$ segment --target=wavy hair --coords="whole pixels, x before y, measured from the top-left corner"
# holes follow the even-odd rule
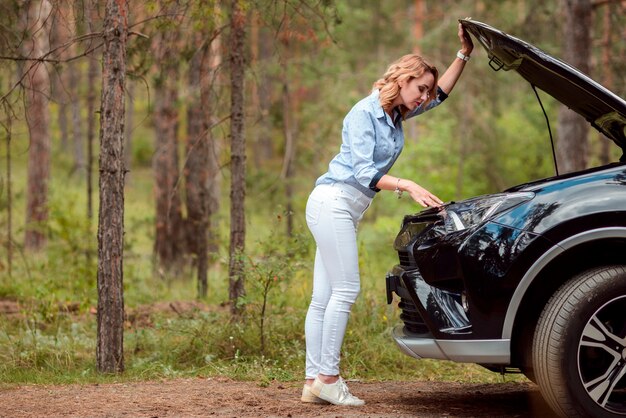
[[[383,76],[373,84],[373,88],[379,90],[379,98],[381,106],[387,111],[389,111],[392,103],[400,93],[400,88],[399,83],[403,81],[407,82],[414,78],[420,77],[427,71],[433,75],[435,81],[432,88],[429,92],[429,97],[424,104],[426,104],[432,100],[436,94],[438,78],[438,72],[437,68],[427,62],[424,58],[417,54],[407,54],[391,64]],[[402,105],[400,110],[403,118],[409,109]]]

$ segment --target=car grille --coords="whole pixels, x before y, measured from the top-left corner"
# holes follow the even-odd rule
[[[410,253],[406,251],[398,251],[399,261],[400,265],[404,267],[411,267],[412,265],[412,261],[410,255]]]
[[[404,322],[406,330],[407,330],[413,333],[421,334],[428,333],[429,331],[422,318],[419,312],[413,302],[402,297],[398,305],[402,312],[399,318]]]

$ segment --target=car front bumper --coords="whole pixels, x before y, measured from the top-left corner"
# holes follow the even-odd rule
[[[404,325],[398,325],[393,329],[392,334],[395,341],[398,346],[403,353],[418,359],[427,358],[469,363],[506,365],[510,364],[510,340],[449,340],[435,339],[429,334],[415,334],[406,332]]]
[[[470,363],[497,365],[509,365],[511,360],[510,339],[478,339],[472,331],[472,325],[459,303],[455,294],[430,285],[424,281],[417,269],[406,270],[400,266],[396,266],[386,277],[386,290],[388,303],[392,302],[394,292],[401,298],[400,306],[402,310],[401,318],[405,324],[396,326],[392,332],[393,338],[402,352],[415,358],[428,358]]]

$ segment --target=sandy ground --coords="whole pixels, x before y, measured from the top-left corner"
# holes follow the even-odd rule
[[[367,401],[366,406],[355,408],[300,403],[301,384],[294,382],[273,382],[269,387],[262,387],[253,382],[239,382],[224,378],[198,378],[134,383],[50,386],[30,385],[0,390],[0,417],[201,417],[214,416],[239,417],[424,417],[553,417],[536,386],[531,383],[471,384],[443,382],[380,382],[376,383],[348,382],[352,392]]]

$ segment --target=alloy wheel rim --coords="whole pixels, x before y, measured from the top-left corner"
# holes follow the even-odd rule
[[[578,345],[577,366],[582,386],[592,400],[603,409],[614,414],[626,415],[626,296],[619,296],[609,301],[596,310],[583,329]]]

